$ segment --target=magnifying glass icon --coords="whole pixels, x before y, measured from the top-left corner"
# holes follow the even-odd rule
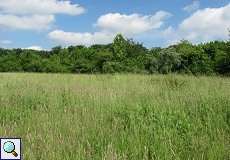
[[[10,153],[16,157],[18,156],[18,155],[15,150],[15,146],[13,142],[9,141],[8,141],[4,143],[3,148],[6,153]]]

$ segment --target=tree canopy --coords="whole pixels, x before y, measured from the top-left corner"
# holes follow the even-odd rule
[[[204,74],[208,75],[213,74],[230,75],[230,41],[214,41],[197,45],[196,45],[184,40],[177,44],[164,48],[154,48],[148,49],[141,44],[129,39],[124,38],[120,33],[115,38],[112,44],[102,45],[93,45],[89,47],[83,46],[71,46],[64,48],[58,46],[49,51],[40,51],[21,49],[6,49],[0,48],[0,72],[49,72],[56,73],[60,72],[69,73],[150,73],[148,74],[157,73],[165,74],[170,73],[176,73],[191,74],[195,75]]]

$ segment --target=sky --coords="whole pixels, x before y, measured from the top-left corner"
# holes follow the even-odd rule
[[[183,39],[196,43],[206,42],[214,40],[228,40],[228,28],[230,28],[230,0],[0,0],[0,47],[5,48],[26,48],[39,50],[44,49],[50,49],[55,46],[60,45],[64,47],[71,45],[84,45],[89,46],[93,44],[104,44],[111,43],[116,34],[121,33],[127,38],[131,38],[149,48],[158,46],[162,47],[176,43]]]

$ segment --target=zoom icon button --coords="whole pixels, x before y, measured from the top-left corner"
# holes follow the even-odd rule
[[[22,159],[21,152],[21,139],[19,138],[2,138],[0,139],[1,141],[1,151],[0,160],[20,160]]]

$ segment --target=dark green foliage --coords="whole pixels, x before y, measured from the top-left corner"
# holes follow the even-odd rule
[[[212,63],[215,61],[213,60],[212,59],[212,53],[208,52],[204,52],[206,51],[202,48],[202,45],[198,46],[195,46],[190,43],[187,41],[180,41],[182,42],[175,46],[176,50],[180,55],[181,59],[181,63],[180,72],[190,73],[195,74],[206,74],[213,73],[213,69]]]
[[[223,46],[223,48],[218,50],[218,53],[215,61],[216,63],[215,62],[216,71],[221,74],[226,74],[230,75],[230,42],[228,42],[227,45]]]
[[[0,48],[0,72],[50,72],[54,73],[58,72],[73,73],[151,73],[159,73],[163,74],[174,73],[182,73],[198,75],[199,74],[215,74],[230,75],[230,41],[216,41],[198,45],[194,45],[189,42],[184,40],[177,44],[166,48],[157,48],[147,49],[141,44],[125,38],[120,34],[115,37],[115,38],[112,44],[104,45],[93,45],[89,47],[83,46],[70,46],[67,48],[63,48],[60,46],[55,47],[50,51],[40,51],[17,49],[4,49]]]
[[[115,38],[113,42],[113,46],[112,44],[113,48],[114,58],[117,60],[121,60],[125,58],[127,54],[128,44],[128,43],[125,39],[121,34],[118,34]]]

